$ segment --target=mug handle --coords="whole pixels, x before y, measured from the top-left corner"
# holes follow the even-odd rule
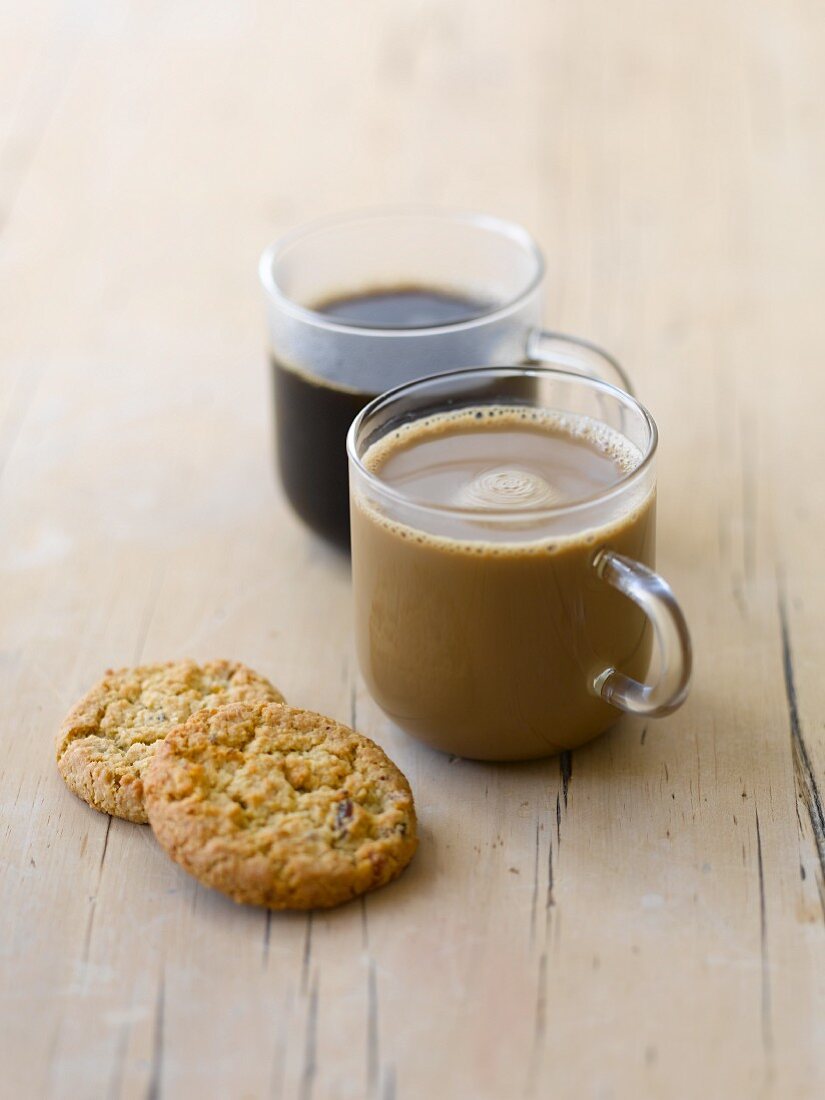
[[[528,360],[556,365],[583,375],[599,378],[616,384],[628,394],[633,394],[632,386],[623,368],[613,356],[597,345],[583,339],[545,330],[533,329],[528,332],[526,352]],[[605,378],[605,364],[617,376],[618,382],[612,377]]]
[[[692,649],[687,625],[682,611],[666,581],[656,573],[640,563],[609,550],[603,548],[595,556],[592,563],[599,577],[638,605],[646,615],[652,625],[658,649],[660,669],[658,679],[652,683],[642,683],[610,667],[601,672],[594,681],[593,691],[610,704],[630,714],[651,717],[663,716],[673,712],[684,702],[688,692],[692,668]]]

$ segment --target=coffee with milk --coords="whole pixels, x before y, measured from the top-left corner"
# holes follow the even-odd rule
[[[382,709],[409,733],[441,750],[479,759],[524,759],[577,747],[611,725],[620,714],[593,690],[594,681],[607,666],[642,680],[650,662],[652,631],[643,610],[596,574],[593,557],[603,546],[646,566],[654,566],[654,488],[612,495],[643,461],[642,451],[617,430],[591,416],[522,406],[485,404],[438,412],[397,426],[369,446],[360,457],[365,473],[381,483],[381,500],[354,486],[352,494],[353,563],[359,660],[367,684]],[[547,537],[547,510],[562,510],[568,520]],[[591,504],[603,497],[597,518]]]

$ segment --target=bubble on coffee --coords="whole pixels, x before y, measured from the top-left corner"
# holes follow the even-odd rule
[[[498,467],[482,472],[469,483],[459,488],[455,495],[455,505],[459,507],[506,509],[518,510],[555,506],[563,501],[563,494],[546,481],[539,473],[524,468]]]

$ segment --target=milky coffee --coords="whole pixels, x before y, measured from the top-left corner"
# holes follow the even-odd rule
[[[592,562],[600,547],[608,547],[653,568],[655,495],[621,492],[611,501],[610,487],[624,483],[643,457],[621,434],[587,417],[519,407],[482,407],[436,414],[389,432],[367,450],[361,461],[389,492],[354,494],[352,512],[353,564],[359,661],[371,693],[386,713],[408,732],[442,750],[478,759],[526,759],[576,747],[610,726],[620,715],[591,690],[595,677],[610,666],[643,680],[650,660],[652,636],[645,616],[632,602],[598,578]],[[598,504],[557,511],[597,497]]]

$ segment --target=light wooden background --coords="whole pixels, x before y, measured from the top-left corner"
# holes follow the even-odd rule
[[[817,1097],[825,1090],[825,704],[822,541],[825,536],[825,20],[820,0],[523,0],[302,1],[4,0],[0,9],[0,870],[1,1092],[8,1097],[296,1098]],[[273,479],[257,253],[270,238],[303,219],[354,206],[405,199],[445,203],[513,216],[534,230],[548,253],[548,319],[616,351],[661,425],[660,564],[686,606],[696,645],[695,689],[686,708],[664,723],[627,722],[571,758],[509,768],[454,762],[414,745],[382,719],[358,682],[352,654],[348,567],[291,519]],[[149,830],[95,814],[65,791],[52,762],[52,736],[65,709],[110,665],[185,655],[239,657],[274,678],[291,700],[354,722],[385,746],[412,779],[422,823],[421,853],[398,885],[330,914],[266,916],[198,887],[156,848]]]

